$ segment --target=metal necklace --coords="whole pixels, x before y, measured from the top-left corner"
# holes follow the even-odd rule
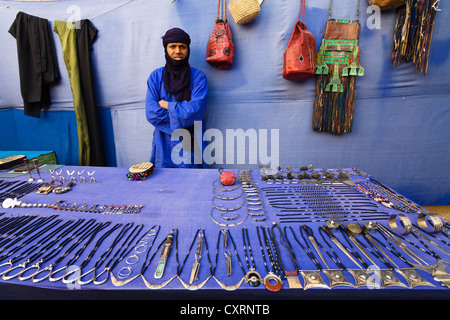
[[[53,282],[61,280],[67,272],[70,266],[74,265],[77,260],[81,255],[90,243],[91,243],[98,233],[108,226],[112,223],[108,220],[106,223],[100,224],[94,229],[89,238],[83,245],[69,260],[66,265],[57,270],[53,270],[58,263],[66,256],[67,256],[68,252],[53,263],[50,272],[49,277],[49,281]],[[54,276],[65,269],[63,276],[58,277]]]
[[[400,268],[394,269],[399,273],[406,279],[410,288],[413,288],[417,286],[435,286],[435,285],[427,281],[417,272],[412,263],[406,260],[406,258],[395,248],[393,244],[382,232],[378,230],[378,232],[385,240],[389,246],[387,246],[383,243],[376,237],[372,237],[377,243],[385,248],[395,256],[409,266],[409,268]],[[366,231],[366,228],[363,230]]]
[[[39,270],[39,265],[50,259],[60,251],[64,245],[74,237],[86,227],[91,222],[88,222],[80,227],[77,231],[76,229],[84,222],[84,219],[80,219],[70,226],[68,230],[61,234],[57,237],[47,246],[36,253],[21,264],[22,269],[18,275],[19,280],[26,280],[31,278],[34,274],[34,273],[28,276],[22,276],[27,270],[34,269]],[[40,257],[37,263],[27,268],[27,265],[32,262]],[[43,257],[42,257],[50,247],[52,247],[55,246],[53,250]],[[59,244],[58,244],[62,239],[66,239]],[[73,233],[69,235],[70,231]]]
[[[90,261],[104,240],[117,229],[121,226],[121,223],[118,223],[111,228],[102,235],[97,241],[94,247],[80,265],[81,266],[71,266],[75,268],[67,269],[65,274],[62,278],[62,282],[66,284],[70,284],[75,282],[79,283],[82,274],[82,270]]]
[[[217,241],[215,262],[213,272],[213,276],[217,283],[224,289],[228,291],[233,291],[240,287],[240,286],[244,280],[245,275],[245,271],[240,259],[237,249],[236,245],[228,229],[221,228],[219,232]],[[223,244],[224,242],[224,248],[227,249],[229,245],[228,244],[228,238],[230,239],[233,245],[236,257],[243,273],[243,277],[234,285],[227,285],[220,281],[215,275],[215,273],[218,261],[219,251],[219,246],[221,235],[223,235],[224,239]],[[225,255],[227,258],[226,262],[227,268],[227,274],[231,276],[231,255],[226,255],[227,251],[226,250]]]
[[[154,225],[147,231],[143,238],[138,241],[138,245],[134,247],[136,254],[141,254],[147,251],[145,261],[147,261],[148,256],[159,233],[160,227],[159,225]],[[125,278],[129,277],[132,273],[132,268],[128,266],[121,268],[118,273],[116,278],[113,272],[111,272],[111,277],[112,283],[116,286],[122,286],[132,281],[138,277],[142,272],[126,280],[120,280],[117,278]],[[121,261],[126,256],[121,256],[123,257],[117,261],[117,266]],[[144,243],[144,238],[151,237],[151,238],[147,240]],[[143,251],[137,248],[145,247]],[[147,246],[150,239],[152,239],[149,246]],[[143,268],[144,270],[145,262],[141,270],[141,272]]]
[[[57,216],[51,216],[47,218],[43,217],[36,224],[11,241],[11,243],[1,249],[0,252],[5,251],[9,247],[13,246],[13,245],[21,240],[23,241],[18,245],[0,256],[0,261],[1,261],[8,257],[19,250],[28,243],[32,241],[42,234],[42,231],[38,231],[37,235],[31,236],[31,238],[27,240],[24,240],[27,236],[31,234],[40,229],[45,228],[42,230],[48,230],[48,227],[45,227],[45,225],[52,222]],[[58,223],[62,220],[56,220]],[[54,224],[51,225],[54,226]]]
[[[245,227],[243,228],[242,229],[242,235],[245,255],[247,267],[249,271],[246,274],[244,279],[246,283],[247,283],[253,287],[256,287],[263,283],[263,280],[259,273],[256,270],[256,268],[251,248],[250,241],[247,228]],[[252,263],[251,267],[249,262],[248,255],[250,255],[250,258]],[[247,251],[247,246],[248,248],[248,254]]]
[[[73,222],[66,222],[64,225],[60,226],[54,230],[47,236],[42,239],[38,243],[31,246],[23,252],[10,259],[9,261],[1,265],[0,266],[9,265],[9,268],[5,271],[1,273],[3,280],[8,280],[13,278],[18,275],[10,276],[6,275],[16,268],[22,268],[19,266],[13,267],[14,263],[24,258],[28,255],[37,250],[46,243],[52,240],[54,236],[60,232],[70,224]],[[62,220],[56,220],[50,225],[41,230],[34,236],[26,241],[23,242],[9,252],[4,254],[5,258],[9,256],[27,245],[36,239],[47,233],[48,230],[50,230],[56,226],[61,223]]]
[[[293,249],[288,238],[287,239],[286,226],[284,229],[284,233],[281,229],[278,224],[274,223],[271,229],[273,240],[274,238],[276,248],[280,255],[279,260],[280,258],[280,264],[284,271],[285,276],[288,281],[289,288],[294,288],[299,289],[303,288],[299,278],[299,266]],[[289,257],[293,266],[293,270],[286,270],[282,263],[281,258],[281,252],[277,244],[276,245],[276,240],[274,230],[276,229],[280,234],[280,242],[283,247],[285,247],[289,254]],[[301,275],[303,278],[304,276],[302,273]]]
[[[178,272],[177,276],[180,281],[185,288],[191,290],[197,290],[203,287],[207,282],[213,275],[213,270],[211,261],[208,248],[206,237],[204,234],[204,230],[203,228],[199,228],[192,242],[188,252],[179,271]],[[196,239],[199,233],[200,231],[203,235],[203,239],[205,246],[209,263],[210,269],[210,275],[203,281],[197,285],[188,284],[180,277],[182,270],[191,250]]]
[[[92,282],[96,279],[97,275],[96,273],[98,268],[100,268],[105,260],[106,260],[116,246],[122,239],[128,231],[129,230],[133,227],[134,224],[135,223],[131,222],[124,225],[119,233],[108,248],[97,260],[94,265],[92,269],[86,272],[79,277],[78,282],[79,284],[83,285],[88,284]],[[91,273],[94,273],[92,277],[88,280],[85,281],[82,279]]]
[[[37,222],[33,220],[37,217],[35,216],[22,216],[24,217],[19,217],[19,221],[13,224],[11,229],[7,230],[7,231],[2,237],[2,242],[0,242],[0,246],[2,246],[1,252],[2,251],[15,243],[12,240],[23,233],[22,227],[26,228],[24,229],[30,228],[37,223],[39,223],[39,218]],[[4,246],[9,243],[8,247],[4,247]],[[28,226],[27,227],[28,223],[32,224]]]
[[[350,239],[345,235],[347,235],[343,226],[340,224],[338,229],[341,233],[349,246],[350,247],[346,247],[347,252],[348,252],[365,268],[357,269],[348,269],[348,272],[354,277],[355,281],[355,286],[358,287],[365,286],[369,286],[379,288],[381,287],[379,283],[372,277],[371,272],[373,270],[364,260],[358,252],[354,247],[350,241]]]
[[[293,232],[294,238],[303,249],[311,260],[312,260],[318,270],[319,271],[300,271],[304,277],[305,281],[305,289],[313,287],[330,288],[323,280],[320,274],[320,271],[323,271],[322,265],[316,257],[311,248],[308,242],[310,242],[323,262],[327,265],[325,260],[315,238],[313,237],[313,233],[311,228],[305,225],[299,226],[300,233],[306,245],[306,248],[302,246],[297,238]],[[305,232],[307,237],[306,238],[303,232]]]
[[[160,289],[164,287],[169,283],[175,278],[176,278],[178,274],[176,274],[164,282],[160,284],[153,284],[148,281],[144,275],[151,263],[156,254],[166,241],[165,237],[158,246],[154,253],[153,254],[149,260],[148,258],[150,253],[150,249],[147,253],[145,261],[141,269],[140,275],[148,289]],[[178,230],[175,228],[170,231],[174,233],[175,247],[175,254],[177,266],[177,272],[178,270]]]
[[[33,275],[32,279],[33,283],[36,283],[41,281],[45,279],[50,276],[53,270],[53,267],[62,260],[71,252],[81,243],[93,232],[98,228],[102,226],[100,222],[95,225],[91,226],[84,231],[84,234],[81,234],[77,240],[57,259],[48,265],[46,267],[39,270]],[[44,272],[48,272],[46,275],[40,278],[37,277],[39,274]]]
[[[382,288],[393,286],[408,287],[402,282],[401,282],[393,272],[394,268],[386,258],[385,260],[383,253],[378,249],[382,249],[374,245],[372,246],[372,243],[366,239],[369,244],[374,250],[373,251],[365,245],[355,237],[353,238],[356,240],[355,245],[360,244],[357,246],[364,255],[370,259],[369,260],[376,266],[372,270],[376,276],[380,279]],[[356,236],[362,234],[362,227],[358,224],[347,224],[347,234],[350,239],[350,236]],[[382,269],[377,266],[369,257],[367,251],[384,263],[389,269]],[[363,252],[365,248],[366,253]]]
[[[267,289],[272,292],[277,292],[281,290],[283,285],[282,278],[275,273],[279,270],[277,269],[275,264],[275,260],[272,253],[268,237],[270,237],[266,233],[266,228],[268,234],[269,232],[268,227],[257,226],[257,233],[261,251],[263,258],[265,267],[267,274],[264,278],[263,282],[266,288]],[[271,266],[271,270],[269,270],[266,257],[264,250],[263,245],[260,234],[260,230],[262,232],[266,249],[268,254],[269,260]]]
[[[102,272],[101,272],[94,278],[93,283],[99,285],[105,283],[108,279],[111,272],[118,262],[122,256],[127,254],[129,251],[128,247],[129,247],[131,243],[134,243],[135,238],[138,236],[143,228],[143,225],[137,225],[133,230],[128,236],[122,245],[118,249],[112,257],[108,262],[104,268]],[[104,273],[106,273],[105,279],[101,280],[97,279]],[[132,234],[134,236],[131,238]],[[124,250],[121,252],[122,248]],[[136,231],[136,234],[133,233]]]
[[[323,240],[326,244],[332,253],[332,255],[318,240],[317,243],[320,247],[333,261],[340,269],[326,269],[322,270],[327,276],[330,282],[330,289],[339,286],[346,286],[355,287],[352,283],[348,281],[343,271],[347,269],[343,264],[334,250],[331,245],[327,241],[324,236],[322,228],[319,228],[319,232]]]
[[[32,282],[38,282],[41,280],[35,277],[42,272],[49,271],[51,268],[51,264],[41,269],[41,265],[45,263],[53,260],[61,250],[73,240],[75,239],[74,246],[69,248],[67,251],[72,250],[91,232],[92,228],[96,227],[91,225],[95,222],[94,218],[83,225],[80,229],[75,232],[69,237],[62,241],[53,251],[48,253],[46,256],[41,259],[34,265],[29,267],[28,269],[32,269],[35,268],[36,270],[31,276]],[[23,279],[24,280],[29,279],[29,277],[24,276],[20,275],[19,280]],[[42,279],[44,279],[50,274],[48,274]]]

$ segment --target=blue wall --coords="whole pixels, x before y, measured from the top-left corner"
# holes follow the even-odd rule
[[[19,84],[15,39],[7,32],[18,10],[54,21],[72,19],[78,12],[81,19],[89,18],[99,31],[98,39],[94,45],[93,57],[99,106],[109,111],[111,134],[104,138],[116,166],[126,166],[149,159],[153,128],[147,122],[144,115],[147,76],[152,70],[164,64],[161,37],[167,29],[176,26],[183,28],[192,36],[190,64],[201,69],[207,74],[209,86],[208,105],[205,127],[218,130],[225,135],[227,129],[257,130],[272,129],[279,130],[279,158],[281,166],[298,167],[312,163],[317,168],[356,167],[362,169],[411,199],[423,205],[450,204],[450,125],[450,80],[449,37],[450,12],[447,2],[441,1],[432,41],[429,70],[426,76],[417,72],[411,63],[393,67],[391,57],[396,10],[381,12],[379,28],[370,30],[367,20],[373,18],[372,12],[367,13],[367,1],[361,0],[360,10],[361,32],[360,38],[361,64],[365,69],[365,76],[357,78],[357,95],[353,132],[342,136],[313,132],[311,128],[315,84],[313,79],[302,83],[289,82],[281,77],[283,54],[298,15],[299,0],[267,0],[263,2],[260,14],[248,25],[238,25],[228,16],[236,47],[236,53],[233,67],[226,71],[214,69],[205,62],[206,45],[216,17],[217,0],[199,1],[177,0],[171,5],[169,0],[137,0],[73,1],[69,0],[55,2],[20,2],[0,1],[0,44],[0,109],[16,108],[15,113],[0,113],[2,126],[0,139],[2,148],[29,149],[25,137],[32,134],[30,127],[15,131],[14,136],[9,134],[10,119],[17,119],[17,112],[22,106]],[[76,164],[77,157],[66,150],[76,150],[76,139],[70,138],[73,133],[73,118],[60,121],[53,118],[62,114],[49,114],[58,111],[73,112],[72,99],[66,70],[63,63],[60,44],[55,41],[62,77],[61,83],[52,90],[52,106],[40,124],[44,129],[38,140],[46,143],[44,150],[52,150],[64,145],[64,164]],[[315,36],[318,49],[328,13],[328,0],[307,1],[306,25]],[[356,3],[352,6],[350,1],[334,0],[333,18],[354,19]],[[257,168],[257,164],[250,163],[238,164],[236,160],[233,168]],[[62,123],[67,136],[57,134],[52,128]]]

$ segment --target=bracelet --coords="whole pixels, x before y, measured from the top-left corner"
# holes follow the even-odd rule
[[[422,213],[418,215],[417,222],[420,227],[432,233],[437,233],[442,231],[443,226],[443,222],[439,216],[433,213],[429,214]],[[430,227],[427,222],[427,221],[428,219],[431,223],[431,227],[432,229],[430,231]]]
[[[213,185],[214,189],[216,189],[220,191],[228,192],[229,191],[233,191],[239,188],[241,186],[238,184],[235,186],[228,188],[221,188],[217,186],[216,187],[216,182],[219,181],[218,179],[213,181]]]
[[[240,207],[244,209],[246,213],[244,217],[240,221],[233,223],[223,223],[216,220],[213,215],[213,210],[214,212],[215,207],[212,207],[210,212],[210,216],[213,221],[214,222],[219,225],[222,226],[226,227],[230,227],[239,225],[245,221],[248,215],[248,212],[245,207]]]
[[[214,196],[211,200],[213,207],[219,210],[226,211],[232,211],[237,210],[243,207],[245,203],[244,197],[243,199],[241,196],[242,202],[242,203],[237,205],[236,207],[232,208],[224,208],[220,205],[216,205],[214,202],[215,197]]]
[[[410,220],[407,216],[403,214],[399,214],[399,215],[394,214],[390,216],[388,221],[389,225],[392,229],[399,229],[399,227],[397,223],[397,218],[399,218],[404,228],[403,231],[398,232],[402,235],[406,235],[412,232],[412,224]]]

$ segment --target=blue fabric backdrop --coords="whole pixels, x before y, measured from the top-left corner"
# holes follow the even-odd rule
[[[361,33],[360,38],[361,64],[366,70],[365,76],[357,78],[357,95],[353,132],[342,136],[313,132],[311,128],[313,103],[315,88],[313,79],[302,83],[289,82],[281,77],[284,50],[298,16],[299,1],[267,0],[262,3],[260,14],[248,25],[236,25],[229,13],[229,20],[236,47],[236,53],[233,67],[226,71],[215,69],[206,63],[206,45],[216,17],[217,1],[166,0],[162,1],[127,0],[81,1],[64,0],[52,2],[26,2],[0,1],[0,41],[2,48],[0,55],[0,108],[21,108],[23,104],[20,96],[16,41],[7,31],[19,10],[51,21],[89,19],[100,32],[92,53],[99,106],[110,110],[113,134],[105,138],[109,150],[116,150],[110,157],[120,167],[149,159],[153,129],[144,116],[147,77],[152,70],[164,64],[161,37],[167,29],[176,26],[185,29],[191,36],[191,65],[203,70],[208,78],[209,88],[206,127],[217,129],[224,134],[227,129],[279,129],[279,160],[282,167],[289,165],[295,167],[312,164],[316,167],[359,167],[411,199],[423,205],[450,204],[450,191],[448,186],[450,157],[450,115],[449,90],[450,86],[449,31],[450,12],[446,2],[440,2],[432,41],[429,70],[426,76],[416,72],[414,65],[408,63],[393,68],[391,57],[396,10],[384,11],[378,18],[379,28],[371,28],[375,13],[368,10],[367,1],[361,0],[360,9]],[[62,82],[53,88],[51,111],[73,111],[72,97],[59,43],[54,41],[62,74]],[[315,36],[318,49],[328,13],[328,0],[307,1],[306,25]],[[356,1],[334,0],[332,17],[351,19],[355,17]],[[1,140],[12,139],[6,146],[13,145],[15,150],[22,138],[12,135],[2,125]],[[66,143],[68,136],[47,136],[43,134],[40,138],[55,146]],[[214,166],[256,168],[257,164],[250,163],[248,154],[245,163],[219,164]],[[2,115],[2,123],[16,121],[11,114]],[[77,164],[75,157],[68,156],[66,164]],[[47,128],[59,122],[46,123],[43,119],[41,125]],[[71,149],[76,149],[76,140],[70,139]],[[20,135],[29,136],[31,132],[21,131]]]

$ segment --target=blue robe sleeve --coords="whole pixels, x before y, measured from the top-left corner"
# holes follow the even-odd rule
[[[179,102],[173,101],[168,103],[168,110],[170,127],[172,131],[178,129],[191,127],[195,121],[202,121],[206,110],[208,85],[207,84],[207,79],[204,73],[194,68],[191,68],[191,100]]]
[[[168,114],[167,110],[160,107],[158,103],[161,100],[165,100],[169,97],[161,97],[165,93],[161,91],[162,81],[162,70],[158,69],[151,73],[147,81],[146,109],[146,116],[148,121],[157,129],[167,134],[171,134],[172,132],[170,125]]]

